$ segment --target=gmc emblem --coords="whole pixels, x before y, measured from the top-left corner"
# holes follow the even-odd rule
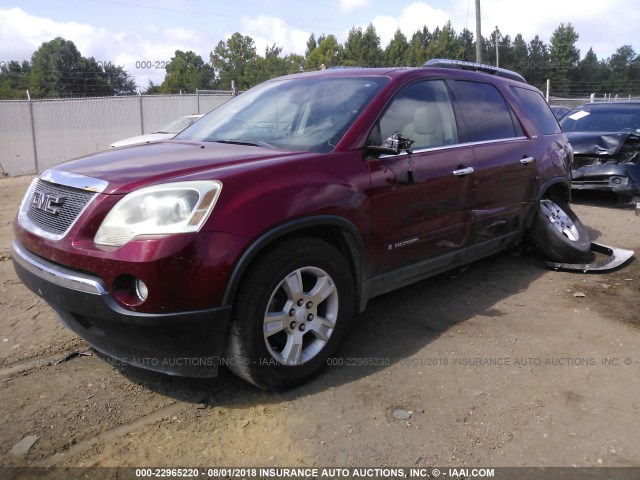
[[[49,193],[35,192],[31,202],[34,207],[49,213],[56,215],[60,212],[60,209],[67,197],[62,196],[58,196]]]

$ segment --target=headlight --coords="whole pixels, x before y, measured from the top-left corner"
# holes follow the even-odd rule
[[[141,189],[127,195],[114,206],[102,223],[94,239],[96,245],[121,246],[138,236],[147,235],[162,235],[194,232],[199,230],[209,216],[219,196],[223,185],[218,181],[192,181],[158,185]]]

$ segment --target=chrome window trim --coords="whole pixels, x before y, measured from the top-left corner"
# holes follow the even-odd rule
[[[504,143],[512,141],[521,140],[529,140],[529,138],[525,136],[519,136],[517,137],[512,137],[496,139],[471,142],[466,143],[465,145],[469,145],[473,146],[476,145],[480,145],[494,143]]]
[[[437,151],[457,148],[497,143],[504,143],[514,141],[530,140],[525,136],[521,136],[519,137],[513,137],[500,139],[470,142],[466,142],[440,146],[416,149],[412,150],[412,155],[414,154]],[[385,154],[380,156],[379,158],[389,158],[408,155],[405,150],[397,155]]]

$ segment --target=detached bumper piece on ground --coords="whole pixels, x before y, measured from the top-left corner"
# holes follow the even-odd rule
[[[604,245],[592,242],[591,249],[594,253],[606,255],[606,258],[597,257],[595,262],[583,264],[559,263],[547,261],[546,264],[551,268],[560,270],[583,271],[584,273],[591,272],[607,272],[615,269],[621,266],[630,260],[634,255],[634,251]]]

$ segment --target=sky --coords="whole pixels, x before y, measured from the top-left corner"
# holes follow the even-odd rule
[[[428,1],[396,0],[237,0],[223,2],[218,0],[56,0],[0,0],[0,65],[11,60],[29,60],[33,52],[42,44],[58,36],[73,41],[84,57],[93,56],[97,61],[123,66],[143,91],[150,81],[161,84],[165,72],[162,66],[170,60],[176,50],[195,51],[208,63],[210,53],[221,40],[226,41],[235,31],[253,38],[259,54],[263,55],[266,47],[274,44],[283,48],[283,54],[293,53],[304,54],[309,35],[333,34],[343,43],[352,28],[374,24],[384,49],[398,28],[408,37],[425,25],[431,30],[450,21],[457,33],[465,27],[475,33],[475,0],[436,0]],[[621,45],[631,45],[636,53],[640,53],[640,36],[636,27],[640,24],[640,10],[636,0],[540,0],[526,2],[510,0],[481,0],[482,34],[486,37],[498,26],[503,35],[521,33],[527,43],[537,34],[548,45],[553,31],[562,23],[571,23],[580,37],[577,44],[582,56],[592,47],[599,59],[610,57]]]

